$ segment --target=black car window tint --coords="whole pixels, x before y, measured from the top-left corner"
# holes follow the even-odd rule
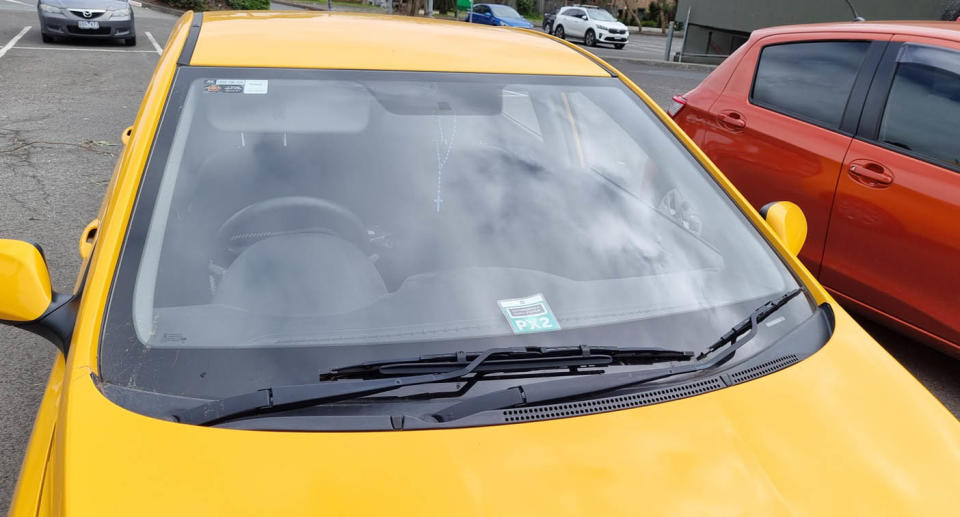
[[[960,147],[957,140],[956,127],[960,120],[960,52],[928,46],[906,45],[901,52],[894,78],[885,108],[878,135],[880,141],[953,166],[960,166]]]
[[[869,46],[868,41],[822,41],[771,45],[762,49],[750,101],[764,107],[831,128],[839,127],[843,112],[859,69]]]

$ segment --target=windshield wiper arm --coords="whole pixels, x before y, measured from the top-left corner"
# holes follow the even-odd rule
[[[721,358],[728,357],[738,348],[753,338],[758,333],[758,323],[763,321],[769,316],[803,291],[798,288],[769,301],[757,308],[743,320],[738,323],[729,331],[723,335],[703,352],[697,356],[697,360],[702,360],[722,347],[736,343],[738,347],[728,350]],[[738,342],[739,338],[749,330],[750,334]]]
[[[596,347],[583,345],[576,347],[569,346],[547,347],[521,347],[501,349],[496,358],[490,358],[475,368],[474,373],[503,373],[560,368],[576,368],[615,365],[653,364],[657,362],[689,360],[693,358],[693,352],[655,348],[602,346]],[[460,369],[484,352],[460,352],[426,355],[413,358],[374,361],[336,368],[320,374],[320,380],[331,380],[349,378],[371,378],[404,376],[431,373],[446,373]]]
[[[602,375],[584,378],[547,381],[526,385],[520,385],[488,393],[451,405],[432,415],[436,419],[441,422],[453,421],[479,412],[577,398],[620,389],[672,376],[712,367],[724,362],[756,335],[758,324],[803,291],[795,289],[763,304],[721,337],[698,356],[696,362],[660,368]],[[740,339],[749,330],[748,335]]]
[[[455,380],[475,373],[523,371],[537,369],[586,367],[610,364],[617,361],[626,364],[628,355],[635,361],[654,362],[658,360],[690,360],[694,356],[691,352],[656,349],[617,349],[610,347],[597,349],[622,354],[621,358],[615,360],[610,354],[594,354],[591,347],[534,348],[496,348],[477,353],[456,352],[453,357],[471,357],[463,362],[437,362],[429,355],[426,364],[438,371],[416,375],[370,379],[356,382],[328,381],[310,384],[270,387],[239,395],[211,401],[173,414],[176,421],[198,425],[211,425],[231,418],[304,406],[341,399],[366,396],[409,386]],[[402,368],[411,368],[417,365],[404,360]],[[363,369],[362,365],[345,369]],[[506,357],[498,363],[492,362],[501,357]],[[382,367],[391,365],[387,360]]]

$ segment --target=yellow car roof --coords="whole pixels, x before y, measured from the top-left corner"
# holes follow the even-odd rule
[[[611,75],[586,54],[571,46],[532,31],[422,18],[349,13],[264,11],[260,12],[205,12],[190,64],[196,66],[265,67],[388,70],[607,76]]]

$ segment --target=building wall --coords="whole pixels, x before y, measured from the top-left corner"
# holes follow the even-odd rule
[[[780,25],[842,21],[850,21],[854,18],[846,0],[678,0],[677,21],[686,22],[689,9],[689,20],[682,51],[684,61],[694,62],[717,63],[745,42],[751,31],[759,28]],[[923,19],[938,20],[950,0],[852,0],[858,14],[868,20]]]
[[[678,0],[677,21],[685,21],[689,8],[691,13],[690,22],[698,25],[740,32],[750,32],[758,28],[779,25],[840,21],[850,21],[853,17],[845,0]],[[895,19],[939,19],[949,0],[851,0],[859,14],[868,20]]]

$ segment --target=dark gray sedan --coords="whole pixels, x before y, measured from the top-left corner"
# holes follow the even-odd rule
[[[127,0],[39,0],[38,11],[43,41],[49,43],[58,38],[69,37],[112,39],[118,40],[129,46],[136,45],[136,37],[133,12]]]

